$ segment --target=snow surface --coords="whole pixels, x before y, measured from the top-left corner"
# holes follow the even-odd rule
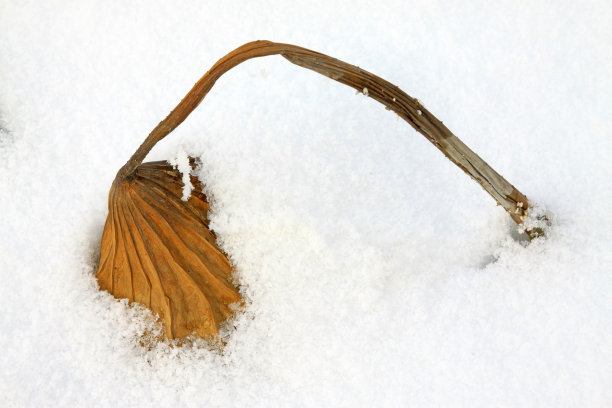
[[[191,182],[190,177],[192,170],[190,166],[188,154],[183,150],[185,149],[180,148],[174,157],[168,160],[169,163],[181,173],[181,179],[183,184],[181,201],[188,201],[194,188]]]
[[[612,405],[612,163],[612,50],[612,5],[609,1],[473,2],[343,2],[53,1],[37,3],[3,0],[0,5],[0,264],[0,406],[128,407],[143,406],[215,407],[496,406],[602,407]],[[211,224],[235,266],[248,306],[226,331],[227,345],[221,353],[199,343],[181,349],[162,344],[149,350],[139,346],[139,335],[152,324],[149,314],[99,291],[93,275],[106,211],[108,189],[116,173],[150,131],[218,58],[241,44],[256,39],[293,43],[338,57],[380,75],[419,99],[468,145],[549,214],[554,225],[547,238],[523,247],[506,215],[485,192],[404,122],[364,95],[273,56],[248,62],[225,75],[193,115],[150,153],[148,160],[172,159],[182,150],[203,160],[200,175],[213,202]]]

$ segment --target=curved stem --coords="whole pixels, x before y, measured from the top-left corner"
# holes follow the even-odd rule
[[[518,225],[527,217],[528,202],[526,197],[470,149],[416,99],[411,97],[396,86],[385,80],[360,68],[329,56],[297,46],[267,41],[255,41],[243,45],[222,58],[199,80],[185,97],[167,117],[156,126],[143,143],[118,173],[116,180],[120,181],[131,178],[137,168],[154,145],[182,123],[204,98],[219,78],[227,71],[245,61],[254,58],[279,54],[292,63],[319,73],[353,88],[378,101],[397,114],[431,142],[449,159],[480,184],[510,215]]]

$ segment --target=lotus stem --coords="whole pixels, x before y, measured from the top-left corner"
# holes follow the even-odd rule
[[[320,53],[297,46],[267,41],[254,41],[241,46],[220,59],[193,87],[169,115],[157,125],[142,144],[117,174],[117,181],[131,178],[153,146],[180,125],[202,101],[218,79],[230,69],[249,59],[272,55],[280,55],[292,63],[319,73],[341,83],[349,86],[384,105],[388,110],[392,110],[432,143],[450,160],[481,185],[486,192],[500,205],[504,208],[513,220],[520,225],[527,218],[529,206],[528,198],[517,189],[468,147],[416,99],[410,96],[391,83],[358,67]],[[541,229],[527,231],[530,238],[543,234]]]

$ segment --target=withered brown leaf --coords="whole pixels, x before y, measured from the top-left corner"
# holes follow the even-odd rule
[[[207,215],[209,204],[198,180],[192,176],[191,181],[195,188],[187,202],[182,201],[182,183],[180,173],[166,162],[149,162],[140,165],[131,177],[114,182],[109,195],[109,211],[102,239],[100,264],[96,275],[101,289],[107,290],[118,298],[125,298],[145,305],[158,315],[164,326],[166,336],[171,339],[184,337],[194,333],[202,338],[218,334],[219,326],[231,313],[230,304],[242,301],[238,291],[232,282],[230,263],[224,253],[217,247],[215,235],[208,227]]]

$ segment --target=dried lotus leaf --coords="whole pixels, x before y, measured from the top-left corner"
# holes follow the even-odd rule
[[[96,275],[101,289],[106,290],[118,298],[125,298],[145,305],[160,317],[165,329],[166,336],[171,339],[184,337],[194,333],[201,337],[216,336],[220,324],[233,313],[230,304],[242,301],[237,289],[232,282],[232,270],[226,255],[217,247],[214,233],[208,227],[207,213],[209,205],[197,179],[192,177],[191,182],[195,187],[188,201],[182,201],[182,183],[180,173],[166,162],[150,162],[139,165],[132,177],[114,182],[109,197],[109,211],[102,239],[100,264]]]
[[[231,270],[228,260],[215,244],[215,235],[209,230],[206,215],[209,207],[205,196],[195,190],[187,202],[182,202],[182,183],[177,171],[164,162],[142,163],[152,148],[184,121],[202,101],[219,78],[230,69],[250,59],[272,55],[280,55],[293,64],[309,69],[350,87],[380,103],[403,119],[428,140],[448,158],[483,187],[496,202],[503,207],[518,225],[528,219],[530,204],[526,197],[468,147],[416,99],[389,82],[356,66],[314,51],[292,45],[265,41],[255,41],[243,45],[223,57],[201,78],[168,116],[157,125],[117,174],[109,196],[109,212],[102,241],[100,266],[96,275],[102,289],[109,291],[115,296],[144,304],[160,316],[169,338],[183,337],[194,332],[201,337],[216,335],[221,322],[231,314],[230,304],[242,301],[231,279]],[[531,238],[543,234],[543,228],[531,228],[526,231]],[[545,215],[540,221],[547,224]],[[197,179],[191,182],[197,186]]]

